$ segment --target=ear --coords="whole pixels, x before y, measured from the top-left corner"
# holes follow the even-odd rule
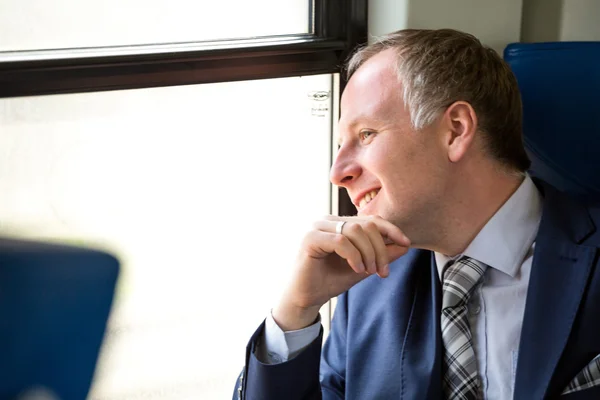
[[[445,133],[444,138],[444,144],[447,149],[449,160],[452,162],[458,162],[463,158],[467,151],[473,144],[478,125],[477,117],[473,108],[469,103],[462,101],[457,101],[449,106],[444,113],[442,120]]]

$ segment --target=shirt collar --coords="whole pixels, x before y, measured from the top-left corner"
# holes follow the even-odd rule
[[[450,261],[464,255],[475,259],[486,264],[491,267],[513,277],[518,273],[524,259],[532,245],[536,237],[542,214],[542,202],[541,195],[530,177],[527,174],[524,180],[517,190],[492,217],[469,245],[463,253],[455,257],[450,257],[436,252],[435,256],[438,272],[441,279],[444,266]]]

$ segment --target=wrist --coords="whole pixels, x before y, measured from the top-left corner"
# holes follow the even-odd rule
[[[272,310],[272,317],[279,327],[285,332],[293,331],[303,329],[314,324],[316,321],[321,307],[317,306],[303,308],[305,307],[298,307],[288,304],[283,303],[280,304]]]

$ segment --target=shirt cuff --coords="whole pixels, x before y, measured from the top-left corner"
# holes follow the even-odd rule
[[[265,321],[265,329],[259,343],[256,354],[258,359],[262,362],[268,364],[278,364],[292,359],[296,356],[318,337],[320,331],[321,325],[320,315],[314,324],[299,330],[285,332],[277,325],[270,312]]]

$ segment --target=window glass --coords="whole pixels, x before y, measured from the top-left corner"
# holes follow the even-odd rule
[[[64,0],[53,1],[41,0],[1,0],[0,5],[0,51],[7,51],[76,48],[185,42],[290,34],[310,33],[310,22],[311,0],[262,0],[256,1],[234,0],[106,0],[98,1]]]
[[[122,261],[122,272],[90,399],[219,399],[231,396],[235,379],[244,363],[246,342],[278,298],[294,263],[301,238],[315,219],[330,212],[331,108],[333,75],[92,93],[0,99],[0,234],[96,246],[113,252]]]

